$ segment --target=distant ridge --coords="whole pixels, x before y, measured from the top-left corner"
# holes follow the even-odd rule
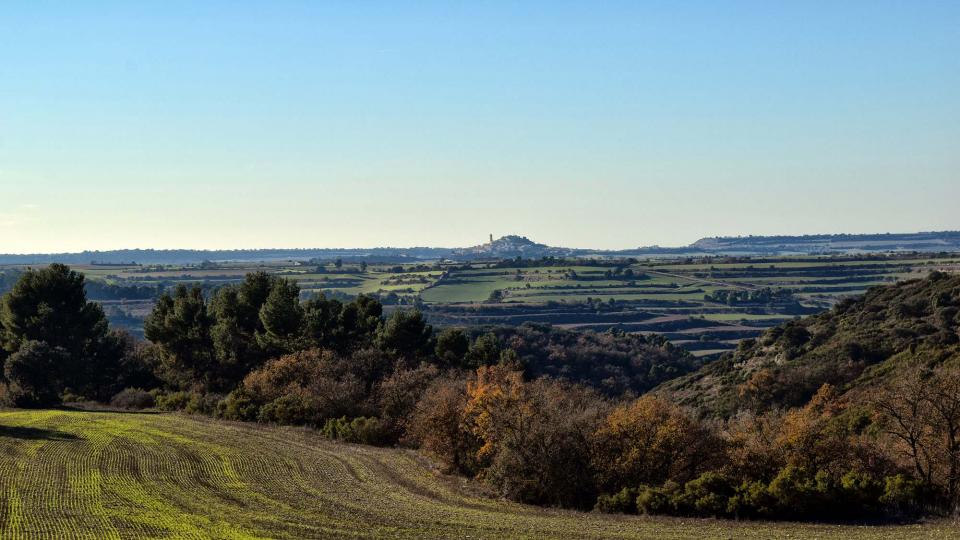
[[[50,254],[0,254],[0,264],[47,264],[55,262],[70,264],[196,264],[206,261],[236,261],[253,262],[275,260],[292,260],[299,261],[343,259],[358,259],[381,262],[405,262],[443,259],[468,260],[488,258],[595,257],[694,256],[721,255],[797,255],[906,252],[960,252],[960,231],[934,232],[867,234],[831,234],[792,236],[756,236],[703,238],[685,247],[666,247],[654,246],[623,250],[604,250],[555,247],[537,243],[524,236],[510,235],[471,247],[463,248],[424,247],[396,248],[251,249],[247,250],[183,250],[130,249]]]
[[[954,231],[936,232],[868,234],[830,234],[795,236],[760,236],[703,238],[690,246],[707,251],[734,251],[739,249],[783,251],[796,250],[804,252],[816,251],[829,252],[855,249],[866,251],[929,251],[954,250],[960,248],[960,232]]]

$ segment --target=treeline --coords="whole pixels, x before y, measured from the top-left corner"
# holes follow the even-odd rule
[[[942,475],[919,480],[897,454],[885,454],[862,410],[852,409],[828,385],[804,408],[759,416],[745,415],[722,422],[702,422],[661,398],[649,395],[633,400],[606,400],[586,388],[549,379],[525,380],[520,373],[502,365],[482,368],[465,381],[446,381],[428,392],[416,407],[408,430],[415,443],[441,460],[450,470],[482,478],[511,499],[531,503],[615,512],[739,518],[841,520],[908,518],[931,508],[949,508],[956,496]],[[930,437],[928,451],[942,450],[948,439]],[[940,381],[957,374],[937,374]]]
[[[85,280],[85,289],[89,298],[95,300],[146,300],[155,298],[159,296],[163,289],[162,285],[151,286],[110,284],[106,282],[94,280]]]
[[[6,378],[6,401],[20,405],[54,405],[61,394],[104,400],[128,385],[154,390],[156,395],[173,392],[223,397],[239,387],[247,375],[281,356],[312,350],[327,352],[348,364],[357,359],[383,367],[364,383],[381,383],[383,373],[431,366],[439,372],[473,370],[480,366],[507,362],[523,371],[528,378],[547,376],[588,385],[607,396],[644,392],[669,378],[695,370],[701,364],[694,357],[657,336],[646,337],[615,332],[602,334],[569,332],[547,326],[525,325],[519,327],[449,328],[436,333],[419,311],[398,311],[384,318],[382,304],[367,295],[347,301],[318,295],[302,303],[297,285],[291,281],[262,273],[249,274],[243,282],[212,290],[180,286],[160,296],[143,329],[149,342],[137,343],[127,335],[109,330],[101,307],[87,300],[88,281],[64,265],[52,265],[46,269],[25,271],[9,295],[3,296],[0,324],[3,339],[2,361],[43,346],[65,357],[50,361],[57,366],[30,379],[26,373]]]
[[[158,297],[163,290],[164,286],[121,285],[95,280],[84,280],[84,286],[88,298],[95,300],[130,300],[139,299],[144,300]],[[13,288],[22,275],[24,271],[15,269],[0,270],[0,294],[4,294]]]
[[[733,290],[721,289],[704,295],[704,300],[733,306],[747,304],[776,304],[797,303],[797,300],[792,291],[788,289],[781,289],[761,288],[763,289],[739,290]]]

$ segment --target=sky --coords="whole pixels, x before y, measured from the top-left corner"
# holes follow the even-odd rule
[[[488,235],[520,234],[549,245],[602,248],[683,245],[713,235],[893,232],[960,230],[960,1],[565,2],[221,1],[13,1],[0,9],[0,253],[32,253],[124,248],[191,248],[468,246],[484,242]]]

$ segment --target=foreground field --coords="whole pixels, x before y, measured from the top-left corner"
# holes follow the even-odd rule
[[[405,538],[894,538],[940,538],[960,536],[960,528],[949,524],[867,527],[650,519],[547,510],[503,502],[471,494],[471,483],[437,475],[424,460],[411,452],[331,443],[311,431],[242,425],[174,415],[49,410],[0,412],[0,538],[311,538],[376,537]]]

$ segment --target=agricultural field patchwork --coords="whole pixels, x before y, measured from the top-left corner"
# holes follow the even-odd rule
[[[960,527],[946,522],[892,526],[855,526],[648,518],[553,510],[510,503],[486,496],[475,482],[438,474],[427,459],[411,451],[350,445],[328,441],[312,430],[230,423],[182,415],[68,410],[2,410],[0,422],[0,537],[13,539],[240,538],[659,538],[842,538],[846,539],[943,538],[960,536]]]
[[[208,289],[239,282],[249,272],[262,271],[297,281],[303,298],[319,293],[346,299],[361,294],[377,295],[385,305],[418,305],[435,325],[516,324],[530,321],[601,331],[616,327],[628,332],[660,333],[698,355],[712,357],[734,348],[740,339],[758,335],[764,329],[788,319],[825,310],[843,298],[862,294],[867,288],[923,276],[933,270],[960,271],[960,256],[947,254],[920,256],[902,255],[644,259],[614,260],[555,260],[518,264],[513,259],[465,262],[440,261],[399,264],[382,264],[287,261],[206,263],[192,266],[90,265],[76,267],[93,282],[116,288],[140,288],[137,298],[99,298],[113,324],[124,327],[139,335],[145,318],[154,304],[152,297],[142,298],[144,292],[167,290],[177,285],[200,285]]]
[[[616,264],[601,261],[593,265],[499,268],[451,270],[420,296],[433,319],[445,324],[514,324],[526,320],[551,323],[567,327],[602,331],[616,327],[628,332],[658,332],[700,356],[716,356],[734,348],[740,339],[757,336],[764,329],[788,319],[824,310],[846,297],[862,294],[867,288],[924,276],[931,271],[960,271],[960,258],[953,256],[908,257],[846,256],[842,257],[790,257],[663,260],[649,259]]]

